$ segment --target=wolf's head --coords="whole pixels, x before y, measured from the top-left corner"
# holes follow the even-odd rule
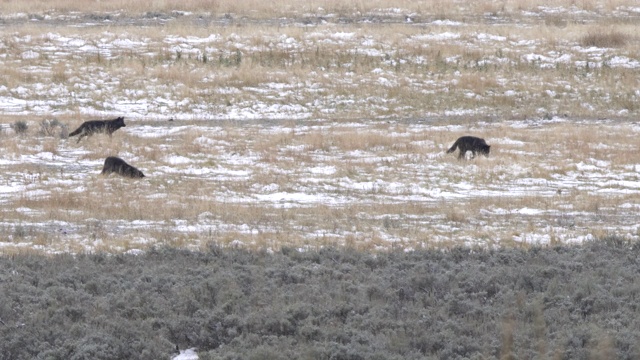
[[[116,128],[124,127],[126,126],[124,122],[124,117],[119,117],[115,119],[113,121]]]
[[[491,145],[482,145],[480,149],[480,152],[486,156],[489,156],[490,150]]]

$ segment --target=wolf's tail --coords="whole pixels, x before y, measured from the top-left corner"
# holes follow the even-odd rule
[[[458,145],[458,141],[456,141],[452,146],[452,147],[448,149],[446,153],[451,153],[455,151]]]
[[[68,135],[69,137],[74,136],[80,134],[81,130],[81,128],[79,128],[74,131],[68,134],[70,135]]]

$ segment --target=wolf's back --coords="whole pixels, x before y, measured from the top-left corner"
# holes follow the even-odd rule
[[[142,178],[146,176],[143,173],[135,167],[127,163],[123,160],[117,157],[110,156],[105,159],[103,169],[101,174],[106,175],[112,173],[116,173],[122,176],[133,178]]]

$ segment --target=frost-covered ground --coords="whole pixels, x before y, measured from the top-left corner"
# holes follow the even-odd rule
[[[579,13],[573,10],[540,8],[538,12],[523,14],[522,32],[508,33],[501,19],[487,15],[474,19],[480,23],[415,16],[377,26],[365,17],[343,24],[335,16],[303,17],[279,29],[277,22],[253,24],[245,30],[235,22],[191,28],[119,24],[115,15],[90,23],[60,18],[30,18],[22,13],[7,17],[0,42],[0,61],[6,79],[0,85],[1,147],[0,172],[0,247],[6,252],[27,248],[50,252],[111,251],[140,251],[155,243],[196,248],[211,241],[226,245],[276,249],[280,246],[311,247],[338,244],[375,250],[460,245],[495,246],[521,244],[577,243],[611,233],[637,240],[640,185],[636,116],[638,89],[614,93],[612,84],[625,85],[640,66],[634,40],[623,48],[589,47],[579,44],[579,29],[569,26],[574,38],[547,41],[558,28],[536,32],[543,16],[569,14],[586,23],[596,21],[600,13]],[[56,119],[72,128],[84,120],[124,115],[128,125],[109,138],[99,135],[81,142],[37,131],[42,120]],[[492,156],[461,163],[443,152],[462,134],[482,135],[492,146]],[[98,177],[104,157],[116,154],[141,169],[148,176],[140,181]],[[30,128],[26,135],[17,135],[10,125],[25,120]],[[615,13],[636,20],[640,10],[626,7]],[[394,19],[403,11],[388,11],[386,19]]]

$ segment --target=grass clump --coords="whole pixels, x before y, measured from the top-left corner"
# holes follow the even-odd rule
[[[68,126],[57,119],[45,119],[40,122],[40,126],[39,135],[44,136],[54,137],[58,136],[63,139],[68,137]]]
[[[612,31],[608,32],[590,32],[586,35],[583,36],[580,40],[580,44],[585,47],[613,48],[618,48],[623,47],[627,44],[628,40],[627,35],[617,31]]]

